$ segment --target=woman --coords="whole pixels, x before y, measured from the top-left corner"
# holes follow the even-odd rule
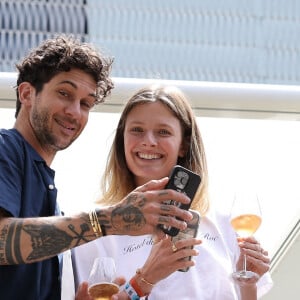
[[[152,236],[132,237],[112,236],[80,247],[74,251],[74,259],[76,270],[75,277],[79,283],[87,279],[94,257],[101,256],[110,256],[115,259],[119,275],[124,275],[137,291],[138,296],[148,295],[148,299],[214,299],[231,300],[235,299],[252,300],[265,293],[270,287],[272,282],[268,273],[270,260],[267,253],[253,237],[238,240],[229,222],[229,216],[222,215],[209,206],[208,187],[208,174],[204,147],[194,114],[187,100],[181,91],[174,87],[153,85],[137,92],[127,103],[121,115],[108,160],[102,184],[103,194],[100,205],[110,205],[116,203],[137,186],[141,185],[151,179],[158,179],[169,175],[174,165],[178,164],[200,175],[201,183],[192,203],[191,209],[199,211],[201,218],[198,233],[198,239],[189,239],[185,241],[178,241],[173,245],[171,239],[167,237],[154,244]],[[244,253],[247,254],[249,270],[256,272],[260,277],[259,281],[236,285],[231,278],[231,273],[236,269],[242,269],[242,258]],[[124,290],[115,299],[131,299]],[[179,268],[194,266],[187,272],[178,272]],[[181,259],[190,255],[194,256],[191,261]],[[78,290],[82,294],[86,288],[86,283]],[[185,247],[194,245],[194,250],[189,250]]]

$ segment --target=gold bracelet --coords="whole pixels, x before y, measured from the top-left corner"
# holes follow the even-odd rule
[[[97,226],[97,230],[99,234],[99,236],[103,236],[102,228],[99,222],[99,220],[97,214],[95,210],[93,210],[93,214],[96,225]]]
[[[103,235],[102,232],[100,224],[95,210],[91,210],[93,211],[90,211],[89,215],[90,223],[94,232],[94,233],[96,237],[97,238],[102,236]]]
[[[148,281],[143,277],[142,276],[141,270],[139,269],[137,269],[136,272],[136,274],[141,276],[141,281],[146,284],[151,285],[149,286],[153,287],[156,285]]]

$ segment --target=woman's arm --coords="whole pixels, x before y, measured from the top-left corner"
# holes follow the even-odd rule
[[[246,285],[240,286],[240,288],[241,300],[257,300],[257,288],[256,284],[248,284],[250,285]]]
[[[149,295],[155,284],[167,277],[171,274],[179,269],[183,269],[188,267],[192,267],[195,264],[193,260],[185,260],[184,258],[191,256],[196,256],[200,253],[195,249],[191,249],[191,246],[193,246],[201,244],[201,240],[193,238],[178,241],[173,243],[170,237],[166,236],[165,238],[154,244],[147,260],[141,268],[137,270],[136,274],[131,278],[130,283],[138,293],[141,296]],[[114,296],[113,300],[122,300],[129,299],[125,292],[123,291]]]
[[[145,263],[136,273],[129,282],[139,294],[140,297],[150,294],[156,283],[157,283],[179,269],[194,266],[194,260],[182,260],[187,257],[199,255],[197,249],[190,249],[190,246],[193,246],[201,244],[201,240],[193,238],[178,241],[174,244],[169,237],[166,236],[161,240],[153,245],[149,256]],[[90,300],[87,294],[87,283],[85,282],[80,285],[76,295],[76,300]],[[126,300],[130,299],[125,291],[122,290],[111,298],[115,300]]]

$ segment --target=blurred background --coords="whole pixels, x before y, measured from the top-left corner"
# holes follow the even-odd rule
[[[152,78],[179,80],[280,84],[297,85],[300,81],[300,41],[299,37],[300,27],[300,2],[296,0],[189,0],[185,1],[173,0],[162,1],[158,0],[113,0],[109,1],[101,0],[0,0],[0,58],[0,71],[15,71],[14,64],[30,49],[46,38],[62,32],[73,34],[84,41],[92,42],[116,58],[112,74],[117,77]]]
[[[14,117],[15,93],[13,89],[16,77],[15,65],[29,50],[48,38],[60,33],[71,34],[84,41],[93,43],[108,55],[114,57],[113,74],[116,87],[106,103],[97,107],[91,115],[89,123],[82,136],[68,149],[57,155],[53,167],[56,171],[56,181],[59,191],[59,202],[66,213],[88,208],[98,196],[100,179],[115,128],[124,102],[140,87],[158,80],[179,86],[188,96],[196,114],[206,147],[211,181],[211,194],[215,205],[225,210],[230,207],[232,193],[237,186],[246,183],[259,191],[263,212],[263,223],[256,235],[272,257],[271,271],[275,286],[263,300],[298,299],[300,292],[298,269],[300,269],[300,240],[299,236],[300,196],[299,179],[300,155],[300,0],[185,0],[108,0],[22,0],[0,0],[0,127],[13,127]]]

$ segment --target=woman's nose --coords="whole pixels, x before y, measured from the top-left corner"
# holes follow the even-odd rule
[[[157,145],[157,141],[155,136],[154,133],[150,132],[146,132],[148,133],[145,133],[143,141],[143,145],[148,146],[155,146]]]

